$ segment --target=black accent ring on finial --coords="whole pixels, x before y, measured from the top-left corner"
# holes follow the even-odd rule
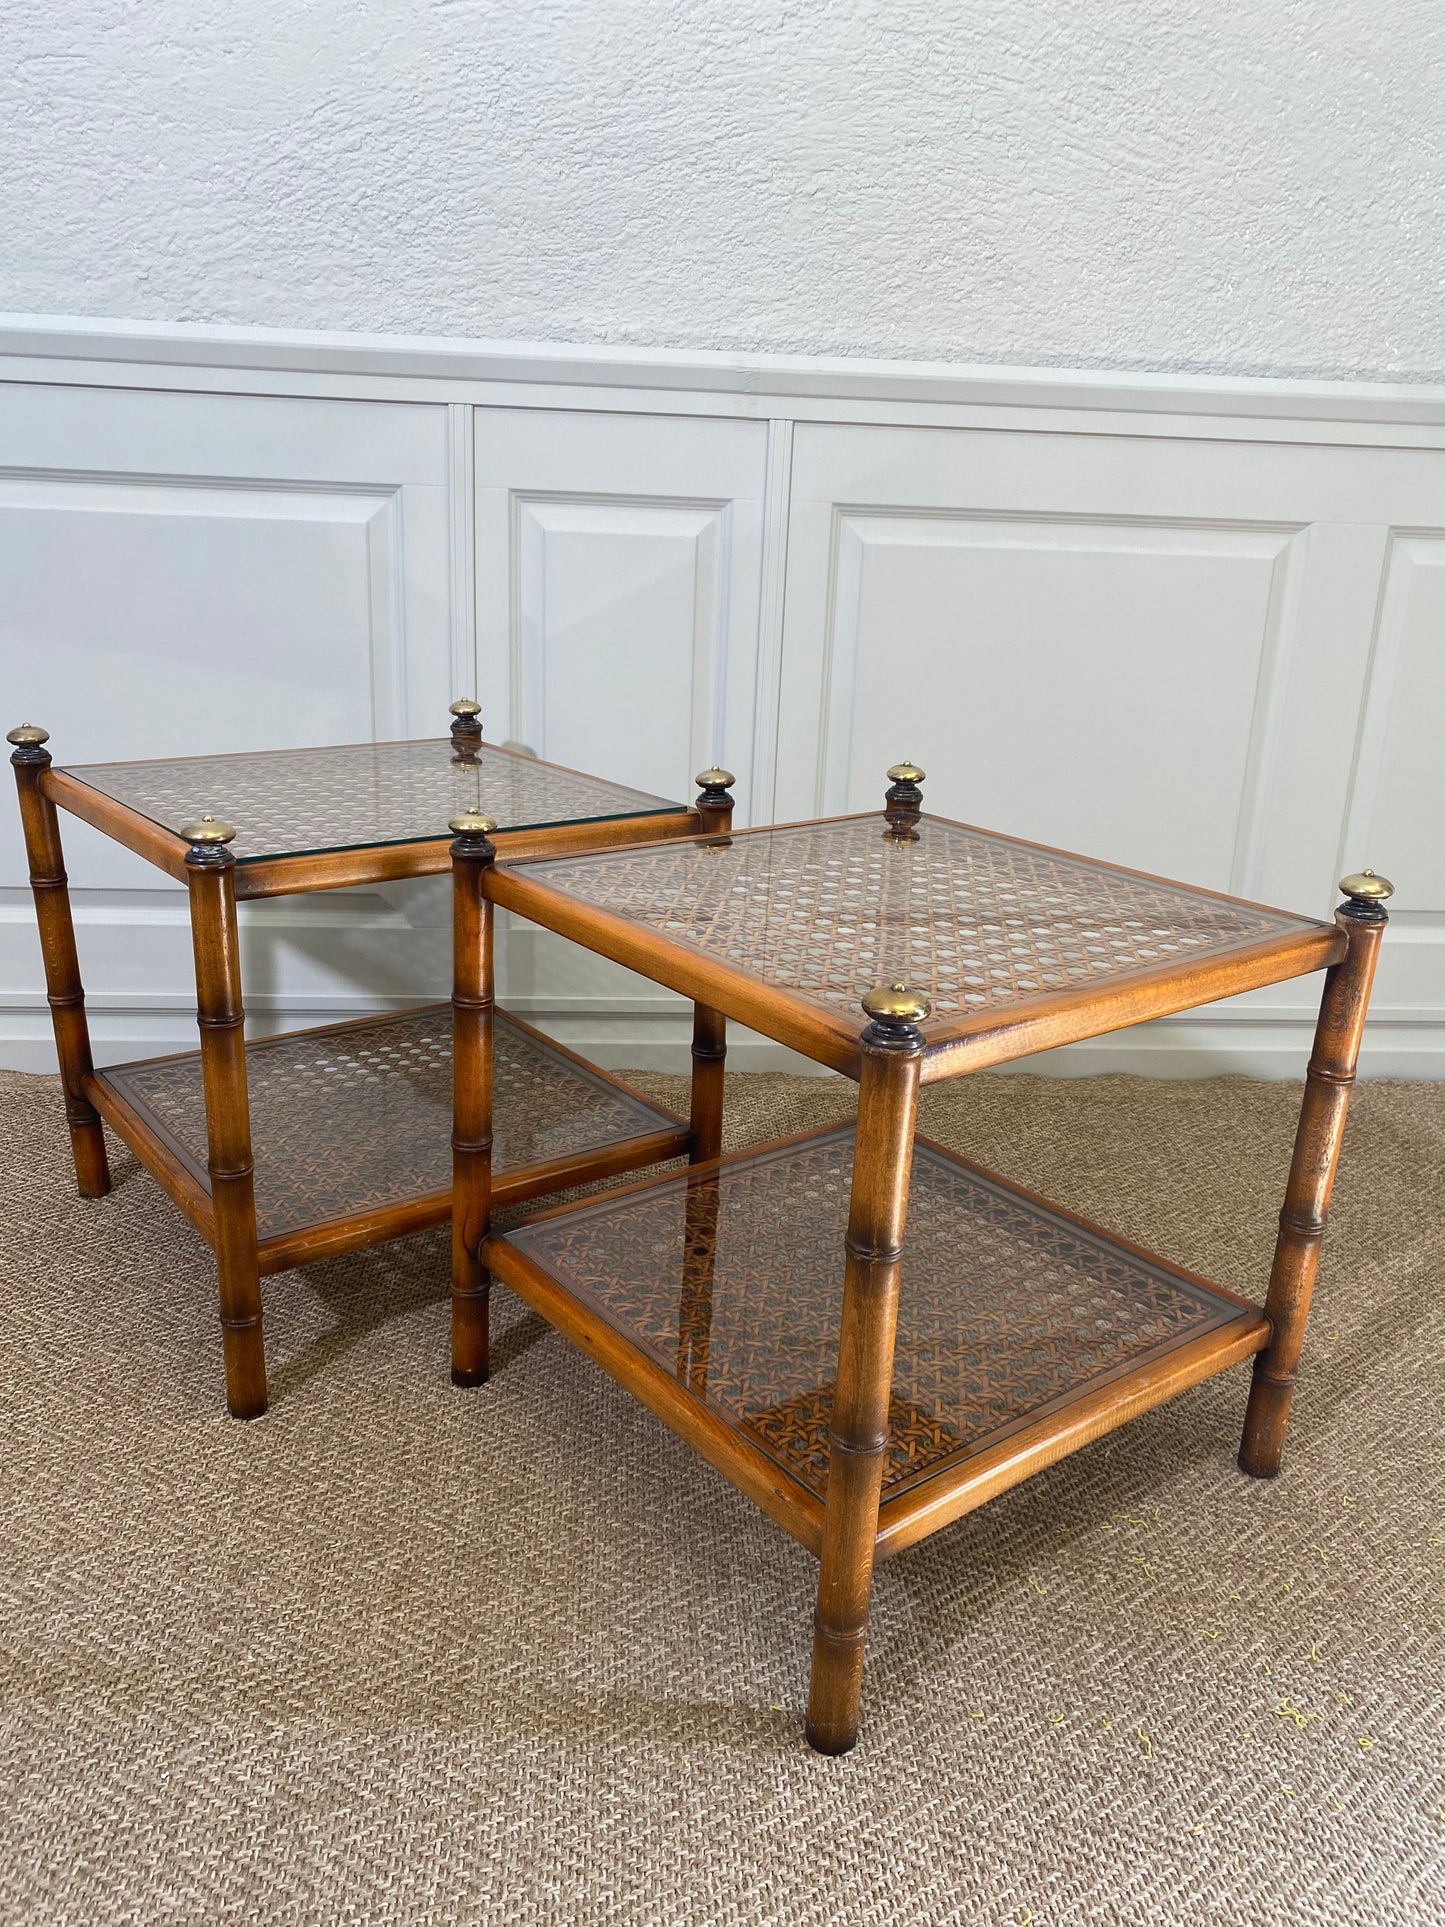
[[[1384,907],[1387,900],[1394,895],[1394,886],[1390,881],[1368,868],[1359,873],[1352,873],[1341,880],[1339,887],[1348,900],[1340,908],[1340,913],[1360,922],[1388,922],[1388,915]]]
[[[887,773],[890,780],[885,796],[884,812],[888,825],[888,835],[900,841],[916,841],[918,837],[916,826],[921,816],[923,799],[920,786],[926,774],[917,764],[905,762],[890,768]]]
[[[450,819],[448,826],[455,838],[450,850],[454,856],[489,865],[496,858],[496,849],[490,835],[498,826],[491,817],[474,810],[465,810]]]
[[[714,765],[698,774],[695,779],[700,788],[699,803],[716,807],[723,806],[732,807],[733,799],[729,793],[737,779],[730,771]]]
[[[185,860],[188,867],[199,868],[224,869],[232,866],[236,860],[229,846],[237,834],[233,825],[208,813],[181,826],[180,834],[190,845]]]
[[[911,1051],[922,1047],[925,1041],[920,1025],[932,1014],[932,1002],[926,994],[901,982],[876,986],[861,998],[862,1008],[871,1021],[862,1033],[862,1041],[879,1049]]]
[[[41,727],[25,723],[9,731],[5,740],[12,745],[11,763],[19,768],[28,765],[49,765],[52,759],[50,753],[44,746],[49,741],[49,733]]]
[[[453,719],[450,728],[451,736],[458,741],[473,744],[479,743],[483,733],[480,704],[472,699],[458,699],[449,706],[449,713]]]

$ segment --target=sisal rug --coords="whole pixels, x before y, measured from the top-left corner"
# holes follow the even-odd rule
[[[30,1927],[212,1922],[742,1927],[1062,1927],[1062,1923],[1428,1923],[1445,1919],[1445,1518],[1440,1421],[1445,1368],[1445,1086],[1369,1083],[1357,1094],[1284,1476],[1256,1485],[1233,1466],[1247,1366],[1116,1433],[880,1569],[859,1749],[838,1762],[813,1757],[800,1739],[814,1568],[810,1558],[514,1298],[498,1292],[496,1378],[471,1394],[447,1382],[446,1238],[435,1233],[268,1281],[272,1413],[248,1427],[224,1417],[210,1254],[122,1149],[111,1198],[87,1205],[74,1196],[55,1081],[0,1078],[0,1194],[5,1200],[0,1335],[0,1920]],[[925,1130],[1232,1287],[1258,1292],[1267,1267],[1298,1097],[1289,1085],[984,1076],[925,1094]],[[847,1109],[851,1086],[755,1075],[730,1080],[732,1143],[794,1132]],[[636,1082],[675,1101],[678,1079]]]

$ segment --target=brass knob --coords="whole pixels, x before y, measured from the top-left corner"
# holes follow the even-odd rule
[[[927,1018],[932,1012],[931,1000],[923,993],[902,983],[886,986],[878,986],[866,993],[861,1000],[862,1009],[872,1019],[886,1025],[915,1024]]]
[[[49,733],[42,728],[26,723],[8,732],[5,740],[13,746],[39,745],[49,741]]]
[[[232,825],[207,813],[199,819],[182,826],[180,833],[183,838],[193,845],[208,846],[218,846],[227,844],[234,839],[237,833]]]
[[[453,833],[460,836],[473,837],[489,836],[497,827],[495,820],[488,816],[477,811],[467,810],[450,819],[448,826]]]
[[[719,767],[714,766],[696,775],[695,781],[701,788],[722,789],[730,788],[737,780],[733,773]]]
[[[1389,880],[1376,874],[1373,870],[1367,869],[1361,873],[1351,874],[1340,881],[1339,887],[1342,893],[1355,900],[1382,904],[1394,894],[1394,886]]]
[[[914,763],[906,761],[888,768],[887,775],[890,781],[896,783],[917,784],[925,780],[926,772]]]
[[[460,719],[471,719],[480,715],[481,709],[479,702],[469,699],[459,699],[449,705],[449,713]]]

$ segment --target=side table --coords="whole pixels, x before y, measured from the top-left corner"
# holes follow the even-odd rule
[[[116,1131],[216,1251],[228,1410],[239,1419],[267,1409],[260,1278],[447,1221],[451,1211],[452,1013],[446,1003],[245,1042],[237,901],[423,876],[450,869],[450,820],[496,823],[499,846],[524,855],[689,835],[729,817],[728,773],[705,772],[702,807],[688,808],[484,742],[476,702],[455,702],[449,738],[60,769],[52,766],[45,730],[26,725],[9,732],[80,1194],[99,1199],[111,1188],[102,1120]],[[92,1056],[58,823],[64,808],[187,885],[195,959],[200,1051],[96,1070]],[[511,1203],[686,1153],[696,1140],[695,1125],[655,1105],[516,1018],[497,1013],[497,1200]]]
[[[558,859],[497,863],[484,873],[487,897],[811,1056],[860,1083],[857,1127],[820,1131],[547,1211],[484,1243],[480,1261],[581,1346],[820,1559],[806,1737],[823,1753],[843,1753],[856,1741],[866,1626],[874,1563],[923,1538],[1020,1480],[1203,1378],[1255,1358],[1239,1464],[1257,1478],[1277,1471],[1390,884],[1368,872],[1344,880],[1345,902],[1329,925],[922,814],[921,769],[895,767],[882,817],[856,816]],[[1320,969],[1327,972],[1271,1278],[1259,1307],[914,1135],[919,1086]]]

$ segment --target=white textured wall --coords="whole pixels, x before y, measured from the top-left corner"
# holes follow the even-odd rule
[[[1445,250],[1445,6],[1432,0],[674,0],[4,0],[0,24],[0,304],[19,310],[328,328],[1241,372],[1445,375],[1441,296]]]

